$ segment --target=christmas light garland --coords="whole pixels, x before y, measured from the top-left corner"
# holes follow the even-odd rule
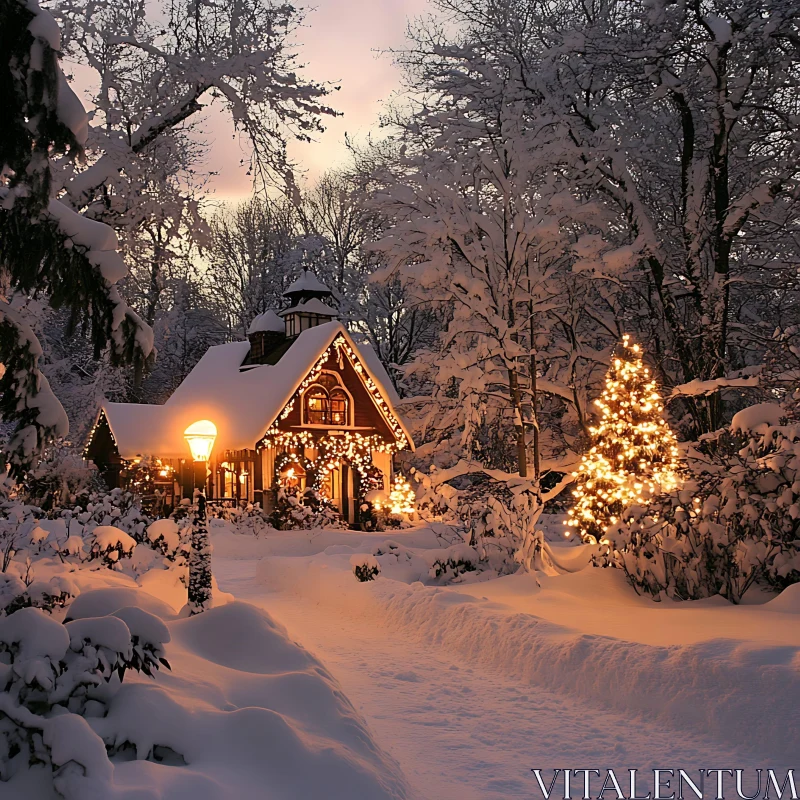
[[[313,434],[304,431],[308,438],[305,442],[299,443],[290,437],[296,435],[281,431],[278,427],[278,423],[286,419],[294,408],[297,400],[309,386],[317,382],[334,349],[337,354],[339,369],[343,367],[342,352],[346,355],[354,370],[361,378],[369,394],[395,438],[395,450],[405,449],[409,444],[408,439],[399,421],[394,415],[383,397],[380,388],[372,379],[354,351],[343,336],[339,335],[318,359],[306,377],[301,382],[294,394],[259,443],[259,447],[266,446],[278,447],[299,444],[303,446],[313,446]]]
[[[594,402],[602,414],[598,426],[590,428],[594,443],[574,475],[579,480],[573,494],[576,503],[568,512],[569,519],[563,524],[577,529],[584,542],[607,543],[603,538],[606,527],[617,523],[624,510],[631,505],[642,504],[659,491],[670,491],[678,485],[681,469],[677,440],[663,416],[664,407],[656,383],[643,363],[640,345],[631,343],[629,335],[624,335],[620,354],[615,356],[609,369],[603,394]]]

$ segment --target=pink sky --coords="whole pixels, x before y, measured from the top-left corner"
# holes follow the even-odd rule
[[[301,31],[299,61],[308,65],[302,74],[314,80],[340,82],[341,90],[330,95],[330,105],[343,113],[342,117],[325,119],[326,131],[315,142],[308,144],[292,143],[290,153],[312,180],[327,169],[346,160],[345,133],[363,137],[378,121],[381,105],[399,85],[399,75],[390,57],[374,51],[403,45],[407,20],[427,11],[427,0],[316,0],[314,10],[307,14],[305,29]],[[221,112],[211,108],[207,114],[205,139],[211,144],[209,166],[219,173],[212,179],[211,188],[215,200],[239,200],[250,194],[251,184],[239,162],[247,156],[239,141],[232,137],[232,126]]]

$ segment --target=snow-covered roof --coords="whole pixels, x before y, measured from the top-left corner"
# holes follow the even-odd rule
[[[326,304],[321,300],[317,298],[313,298],[303,302],[298,303],[289,308],[279,312],[280,316],[285,316],[290,313],[302,313],[321,314],[329,316],[336,316],[338,311]]]
[[[126,459],[149,453],[164,458],[187,458],[189,454],[183,431],[196,420],[209,419],[218,427],[214,451],[252,449],[277,417],[322,354],[340,333],[355,351],[395,415],[399,417],[393,407],[397,397],[387,373],[371,348],[358,347],[341,323],[333,321],[304,330],[295,340],[285,355],[275,365],[258,365],[245,370],[239,369],[250,348],[249,342],[237,342],[211,347],[164,405],[108,403],[103,407],[120,455]],[[410,443],[410,433],[403,427]]]
[[[312,271],[304,270],[300,277],[291,284],[284,292],[284,296],[300,292],[322,292],[330,294],[330,290],[325,284],[321,282]]]
[[[252,321],[247,331],[248,335],[258,332],[284,332],[285,328],[285,323],[274,310],[270,309],[265,312],[255,317]]]

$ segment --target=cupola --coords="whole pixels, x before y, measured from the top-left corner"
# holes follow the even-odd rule
[[[270,309],[254,318],[249,327],[247,333],[250,344],[250,350],[247,363],[264,363],[264,359],[285,341],[285,323],[274,310]]]
[[[304,330],[329,322],[338,316],[337,312],[333,305],[333,295],[330,289],[318,279],[316,275],[305,268],[300,277],[289,286],[283,294],[289,303],[289,307],[278,313],[283,318],[285,334],[287,338],[298,336]]]

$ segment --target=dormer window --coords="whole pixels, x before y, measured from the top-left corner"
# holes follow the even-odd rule
[[[317,382],[306,390],[303,397],[304,423],[311,424],[337,426],[346,426],[350,424],[350,417],[351,399],[349,393],[341,386],[338,376],[334,373],[326,372],[321,374]]]

